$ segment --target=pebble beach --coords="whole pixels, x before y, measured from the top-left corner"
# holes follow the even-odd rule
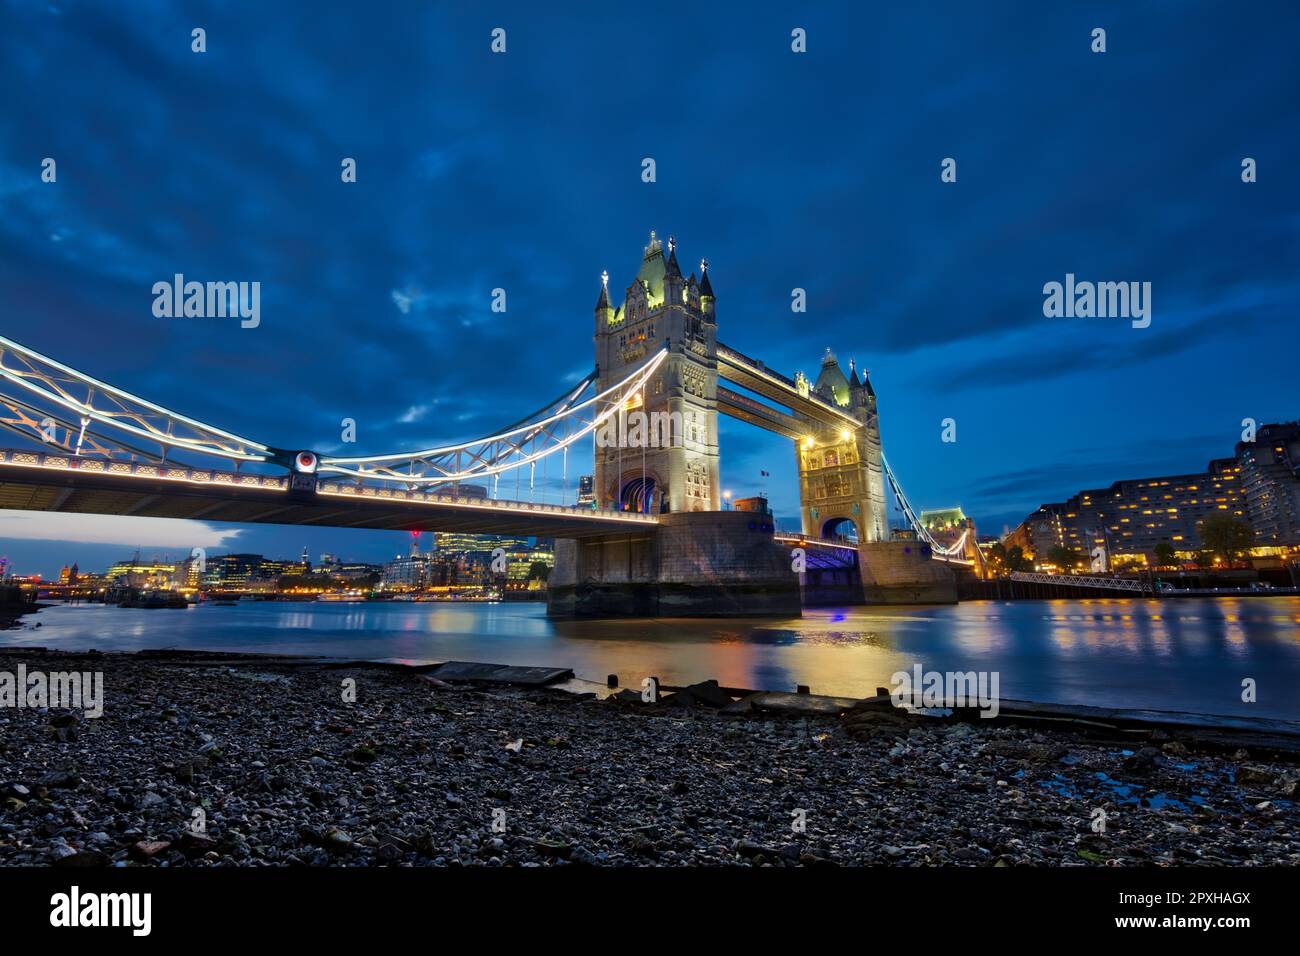
[[[1283,754],[1214,749],[1158,731],[1141,740],[1108,740],[1082,731],[998,726],[914,716],[888,708],[865,707],[834,716],[782,716],[710,706],[706,695],[666,695],[658,704],[558,690],[451,685],[399,667],[265,661],[176,660],[145,655],[5,650],[0,669],[103,672],[105,695],[102,717],[49,708],[0,708],[0,866],[231,866],[1095,866],[1288,865],[1300,863],[1295,795],[1300,768]]]

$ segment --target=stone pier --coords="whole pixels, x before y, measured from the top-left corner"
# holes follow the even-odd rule
[[[770,517],[755,513],[730,511],[669,514],[643,531],[580,540],[560,539],[556,541],[556,564],[549,581],[548,612],[551,617],[798,617],[801,612],[801,582],[791,567],[790,548],[773,541]],[[837,604],[951,604],[958,600],[954,570],[930,558],[927,545],[914,541],[887,541],[859,546],[859,568],[853,569],[852,594],[841,588]],[[809,604],[826,604],[809,593]]]
[[[556,564],[549,580],[548,613],[554,617],[611,617],[800,616],[800,582],[791,567],[789,549],[774,542],[771,519],[763,514],[737,511],[668,514],[661,516],[658,525],[643,532],[624,533],[593,539],[556,541]]]
[[[945,563],[931,559],[929,545],[913,540],[890,540],[859,545],[859,562],[865,600],[867,604],[952,604],[958,601],[956,575]]]

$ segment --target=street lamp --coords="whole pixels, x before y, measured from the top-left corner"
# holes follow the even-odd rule
[[[723,492],[724,501],[725,505],[724,510],[730,510],[731,492],[727,490]]]

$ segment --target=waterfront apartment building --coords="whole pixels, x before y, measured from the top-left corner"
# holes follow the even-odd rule
[[[384,589],[397,591],[418,590],[422,589],[430,584],[430,576],[437,560],[432,556],[421,554],[397,556],[393,561],[383,564],[381,581]]]
[[[1054,546],[1063,546],[1089,557],[1097,546],[1104,548],[1110,561],[1128,558],[1146,559],[1160,542],[1167,542],[1180,552],[1193,552],[1201,547],[1198,523],[1210,514],[1224,513],[1246,521],[1247,500],[1242,487],[1242,467],[1237,458],[1213,459],[1205,472],[1117,481],[1108,487],[1082,491],[1062,503],[1046,504],[1023,520],[1006,539],[1008,546],[1017,545],[1040,562]]]
[[[1254,442],[1239,442],[1236,447],[1236,457],[1240,470],[1247,514],[1256,534],[1256,545],[1267,547],[1300,546],[1300,420],[1288,423],[1264,425],[1257,430]]]

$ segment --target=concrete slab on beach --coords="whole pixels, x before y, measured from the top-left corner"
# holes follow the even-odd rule
[[[477,662],[448,661],[427,672],[428,676],[447,682],[462,682],[492,684],[506,684],[529,687],[543,687],[574,678],[573,670],[565,668],[503,665]]]
[[[1244,746],[1263,752],[1292,755],[1300,754],[1300,722],[1280,719],[1148,710],[1131,710],[1080,705],[1062,705],[1002,699],[995,722],[1021,722],[1107,728],[1123,733],[1144,735],[1160,731],[1176,735],[1182,739],[1225,749]]]
[[[859,699],[783,692],[759,692],[744,698],[742,702],[756,710],[786,715],[835,716],[860,704]]]

